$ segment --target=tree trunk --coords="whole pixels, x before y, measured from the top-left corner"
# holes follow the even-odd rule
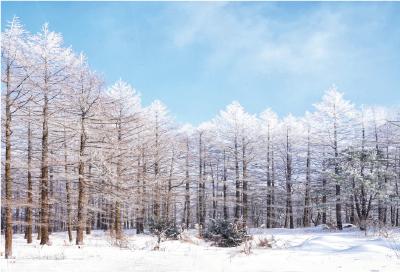
[[[235,165],[236,183],[236,195],[235,212],[234,217],[235,219],[239,219],[240,213],[239,215],[240,205],[240,186],[239,171],[238,152],[237,136],[235,136]]]
[[[121,204],[118,200],[116,203],[116,212],[115,216],[116,222],[116,239],[120,239],[121,237]]]
[[[49,239],[48,225],[49,221],[48,220],[48,208],[49,210],[48,201],[48,170],[49,172],[48,165],[48,136],[49,131],[48,126],[48,99],[47,76],[47,71],[46,73],[44,95],[43,118],[43,129],[42,144],[41,177],[41,195],[42,199],[41,204],[41,214],[42,212],[41,221],[41,240],[40,244],[43,245],[48,243]]]
[[[336,216],[337,226],[339,230],[342,230],[343,229],[342,225],[341,206],[341,201],[340,197],[341,193],[341,189],[340,184],[336,184]],[[335,162],[335,173],[337,177],[339,174],[339,168],[337,164],[337,161],[339,156],[338,151],[337,132],[337,127],[336,120],[335,118],[334,125],[334,142]]]
[[[289,137],[287,134],[286,159],[286,184],[287,202],[286,215],[286,219],[285,228],[290,227],[290,229],[294,229],[293,215],[292,198],[291,194],[292,196],[291,187],[292,189],[291,182],[292,171],[291,164],[291,156],[289,148]]]
[[[271,182],[270,163],[270,137],[269,126],[268,126],[267,145],[267,217],[266,226],[267,228],[271,228],[271,202],[272,198],[271,193]]]
[[[246,154],[245,141],[243,136],[242,143],[243,147],[242,148],[242,159],[243,159],[242,163],[242,167],[243,187],[243,222],[244,226],[247,226],[248,222],[248,203],[247,184],[247,161]]]
[[[187,147],[186,154],[187,152],[186,159],[186,192],[185,196],[186,218],[186,227],[189,228],[190,228],[190,218],[191,214],[190,205],[190,191],[189,172],[189,141],[187,141]]]
[[[228,215],[227,198],[227,173],[226,162],[225,149],[224,151],[224,169],[223,176],[223,195],[224,205],[223,210],[224,216],[224,220],[228,220]]]
[[[81,132],[80,151],[79,174],[78,190],[79,194],[78,199],[78,217],[76,241],[76,245],[80,245],[83,244],[83,233],[85,221],[84,222],[85,212],[85,193],[86,185],[84,177],[84,157],[86,137],[85,132],[85,115],[83,112],[81,120],[81,126],[82,131]]]
[[[10,79],[10,63],[7,59],[7,77],[6,81],[7,87],[7,91],[5,100],[6,104],[5,111],[6,109],[6,122],[5,126],[6,140],[6,154],[5,171],[6,193],[7,204],[5,209],[6,217],[5,243],[5,258],[8,259],[12,256],[12,218],[11,203],[12,199],[11,178],[11,103],[10,98],[11,94]]]
[[[50,178],[49,182],[50,188],[50,196],[51,198],[49,202],[49,221],[48,228],[49,236],[52,232],[54,230],[52,229],[53,223],[53,218],[52,220],[53,215],[52,211],[53,207],[53,192],[54,194],[53,187],[53,168],[51,165],[50,170]]]
[[[323,174],[322,181],[323,190],[322,203],[324,205],[323,209],[322,218],[322,224],[326,224],[327,222],[326,209],[325,205],[327,202],[327,196],[325,191],[326,189],[326,185],[327,181],[325,175],[326,174]],[[325,163],[325,147],[323,147],[323,156],[322,167],[322,171],[325,172],[326,170]]]
[[[310,178],[311,174],[310,151],[310,130],[308,130],[308,140],[307,157],[306,168],[307,166],[306,181],[305,201],[304,216],[303,221],[304,227],[310,227],[310,213],[309,209],[310,203],[310,182],[311,184]]]
[[[32,210],[33,198],[32,177],[31,171],[32,151],[31,137],[31,133],[30,122],[28,124],[28,177],[28,204],[31,206],[28,206],[27,211],[27,223],[26,234],[27,244],[32,243],[32,230],[33,226],[32,224],[33,214]]]
[[[274,156],[274,151],[272,148],[271,155],[271,172],[272,176],[271,183],[272,190],[271,191],[271,218],[272,222],[271,223],[271,227],[274,228],[276,227],[275,214],[275,187],[274,185],[275,181]]]

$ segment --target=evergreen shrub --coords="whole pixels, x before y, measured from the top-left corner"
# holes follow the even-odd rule
[[[247,233],[245,228],[243,228],[243,224],[241,220],[237,220],[235,223],[229,220],[217,219],[218,220],[211,219],[207,225],[205,231],[203,231],[203,238],[207,241],[212,241],[214,246],[223,247],[235,247],[239,245],[243,242],[245,238]]]
[[[178,230],[175,227],[172,221],[168,221],[167,219],[157,217],[153,217],[149,224],[149,229],[150,233],[156,234],[159,238],[163,233],[167,238],[175,239],[180,234]]]

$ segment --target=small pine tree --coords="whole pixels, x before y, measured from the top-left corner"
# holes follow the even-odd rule
[[[206,225],[206,229],[203,233],[204,240],[213,241],[216,246],[221,247],[234,247],[240,245],[244,240],[245,236],[247,233],[245,228],[241,220],[239,220],[232,222],[229,220],[218,219],[218,220],[211,219],[209,223]]]
[[[166,219],[161,218],[157,217],[154,217],[149,224],[149,229],[151,233],[156,234],[159,238],[160,240],[162,233],[163,235],[164,233],[167,238],[175,238],[180,234],[179,232],[174,226],[173,222]]]

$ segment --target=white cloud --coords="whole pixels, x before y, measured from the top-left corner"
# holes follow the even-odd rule
[[[174,30],[174,41],[178,47],[183,48],[199,43],[212,49],[208,61],[210,67],[233,66],[237,69],[251,71],[258,74],[269,73],[275,71],[300,73],[320,71],[327,68],[327,62],[340,55],[337,40],[346,30],[346,26],[341,20],[340,14],[334,14],[324,9],[320,9],[311,14],[300,16],[297,20],[271,19],[260,15],[259,8],[267,9],[267,12],[277,12],[268,5],[251,5],[234,9],[228,3],[222,2],[215,3],[190,3],[178,6],[183,17],[182,24]]]

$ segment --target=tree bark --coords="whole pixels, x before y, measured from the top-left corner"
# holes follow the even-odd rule
[[[33,198],[32,177],[31,171],[32,151],[31,134],[31,130],[30,121],[28,124],[28,177],[28,204],[31,206],[28,206],[27,211],[27,223],[26,234],[27,244],[32,243],[32,230],[33,226],[32,223],[33,215],[32,208]]]
[[[116,211],[115,215],[116,223],[116,239],[120,239],[121,237],[121,204],[118,200],[116,203]]]
[[[228,215],[227,198],[227,171],[226,162],[226,158],[225,149],[224,152],[224,159],[223,180],[223,195],[224,205],[223,210],[224,216],[224,220],[228,220]]]
[[[310,204],[310,185],[311,181],[310,180],[311,176],[310,147],[310,130],[308,130],[308,135],[307,154],[307,159],[306,166],[307,170],[306,175],[306,183],[305,200],[304,217],[303,219],[304,227],[310,227],[310,212],[309,208]]]
[[[240,184],[239,171],[238,152],[238,148],[237,137],[235,134],[235,143],[234,141],[235,147],[235,165],[236,183],[236,195],[235,212],[234,217],[235,219],[239,219],[240,213],[239,215],[240,207]]]
[[[86,114],[82,113],[81,122],[81,126],[80,149],[80,153],[79,170],[78,168],[79,173],[78,190],[79,194],[78,199],[78,216],[76,241],[76,245],[83,245],[83,237],[85,210],[85,195],[86,183],[84,177],[84,170],[85,162],[84,164],[85,144],[86,140],[85,129],[85,115]]]
[[[341,198],[340,200],[341,192],[341,188],[340,184],[336,184],[336,215],[337,227],[340,231],[341,230],[343,229],[342,225],[341,206]],[[336,117],[335,115],[334,126],[334,142],[335,162],[335,173],[337,177],[339,174],[339,168],[337,162],[339,156],[338,151],[337,131],[337,128]],[[336,110],[335,108],[335,112],[336,114]]]
[[[246,155],[245,140],[243,135],[242,144],[242,160],[243,158],[242,164],[243,190],[243,222],[244,226],[247,226],[248,222],[248,201],[247,182],[247,160]]]
[[[44,96],[43,117],[43,129],[42,144],[41,177],[41,199],[42,197],[41,206],[41,240],[40,244],[43,245],[48,243],[49,239],[48,225],[49,221],[48,212],[49,208],[48,203],[48,170],[49,172],[48,165],[48,136],[49,131],[48,126],[48,91],[47,80],[48,82],[47,73],[47,67],[46,65],[45,80]]]

